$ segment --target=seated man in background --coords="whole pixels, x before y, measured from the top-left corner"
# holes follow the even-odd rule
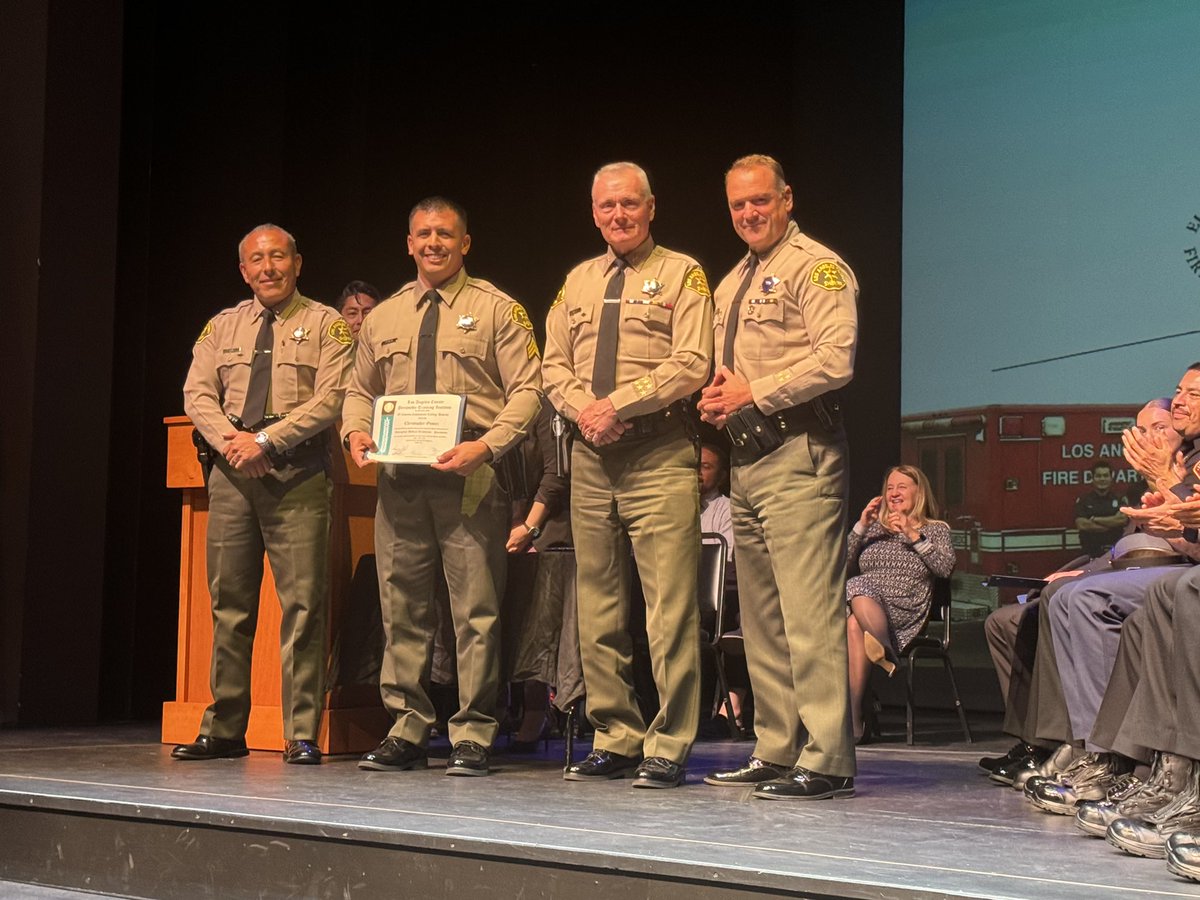
[[[340,312],[348,325],[356,340],[365,318],[375,306],[382,302],[379,291],[372,284],[359,280],[353,280],[344,287],[334,307]]]
[[[738,601],[731,514],[728,493],[728,454],[724,447],[704,441],[701,446],[699,473],[701,532],[721,534],[727,542],[727,560],[724,583],[724,614],[722,623],[701,621],[702,633],[718,626],[723,634],[729,632],[732,641],[741,649]],[[701,733],[706,737],[725,737],[730,734],[727,710],[723,701],[719,701],[714,715],[708,703],[715,690],[716,673],[709,654],[701,657]],[[733,717],[738,727],[742,726],[742,710],[750,682],[743,653],[732,653],[725,656],[726,677]]]

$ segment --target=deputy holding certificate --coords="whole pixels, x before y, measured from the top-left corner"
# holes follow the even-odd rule
[[[467,399],[461,442],[442,453],[432,465],[380,465],[375,543],[384,629],[388,642],[381,673],[381,699],[396,719],[386,739],[358,763],[361,768],[386,772],[425,767],[434,709],[420,679],[427,669],[437,567],[445,569],[456,636],[460,709],[448,720],[453,748],[446,775],[487,775],[489,751],[499,726],[494,716],[499,679],[497,615],[505,578],[509,499],[490,466],[522,439],[538,411],[540,399],[539,352],[525,308],[486,281],[468,277],[462,262],[471,245],[465,210],[450,200],[434,196],[417,204],[409,215],[408,251],[416,263],[418,277],[373,311],[360,330],[354,375],[343,412],[343,442],[360,467],[369,463],[366,454],[377,449],[370,435],[374,398],[394,394],[464,394]]]

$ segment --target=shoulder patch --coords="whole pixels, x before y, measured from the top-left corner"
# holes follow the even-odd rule
[[[530,360],[540,357],[540,354],[535,335],[530,334],[526,347],[527,356]]]
[[[339,317],[329,325],[328,336],[335,341],[341,344],[347,345],[353,343],[353,336],[347,324],[343,319]]]
[[[565,301],[565,282],[560,289],[551,305],[550,309],[553,309]]]
[[[513,302],[511,308],[511,317],[514,323],[521,327],[531,331],[533,330],[533,324],[523,306],[517,302]]]
[[[844,289],[847,284],[846,277],[836,262],[826,261],[817,265],[813,270],[811,277],[811,283],[826,290],[837,291]]]
[[[712,297],[704,272],[700,266],[693,266],[688,272],[685,278],[684,287],[693,291],[699,294],[707,299]]]
[[[210,319],[204,327],[195,342],[196,344],[200,344],[205,340],[213,333],[214,329],[213,321]]]

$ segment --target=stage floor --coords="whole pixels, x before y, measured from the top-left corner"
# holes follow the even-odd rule
[[[880,743],[860,748],[856,799],[807,803],[754,801],[748,789],[710,788],[699,781],[708,769],[742,760],[752,745],[718,741],[696,745],[685,788],[661,791],[633,790],[626,781],[581,785],[560,780],[562,742],[530,758],[497,756],[492,777],[443,778],[446,745],[435,745],[429,770],[403,773],[360,772],[353,758],[330,759],[320,767],[285,767],[277,754],[254,752],[247,759],[197,763],[174,762],[153,727],[133,727],[0,731],[0,803],[12,823],[21,811],[70,812],[93,820],[150,821],[177,829],[180,841],[202,829],[234,829],[258,836],[264,858],[289,846],[289,837],[388,848],[523,864],[546,879],[526,896],[557,896],[555,871],[615,872],[656,882],[809,897],[1200,897],[1200,886],[1169,874],[1163,862],[1135,858],[1076,831],[1072,819],[1037,812],[1013,790],[990,784],[975,766],[979,756],[1008,746],[999,736],[973,745]],[[289,892],[297,896],[360,897],[353,874],[330,866]],[[54,882],[27,876],[31,862],[4,856],[41,852],[34,838],[14,841],[10,826],[0,846],[0,880]],[[466,896],[450,883],[445,896]],[[636,896],[673,896],[647,891]]]

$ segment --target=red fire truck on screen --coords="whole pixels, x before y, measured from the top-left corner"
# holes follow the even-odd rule
[[[1025,405],[1017,406],[994,405],[904,416],[902,420],[902,459],[927,473],[942,507],[942,517],[952,526],[960,573],[1013,574],[1040,578],[1081,553],[1074,521],[1075,499],[1091,490],[1091,469],[1096,462],[1110,461],[1114,478],[1113,492],[1138,503],[1142,489],[1139,475],[1123,460],[1121,431],[1133,425],[1138,407],[1123,405],[1075,406]]]

